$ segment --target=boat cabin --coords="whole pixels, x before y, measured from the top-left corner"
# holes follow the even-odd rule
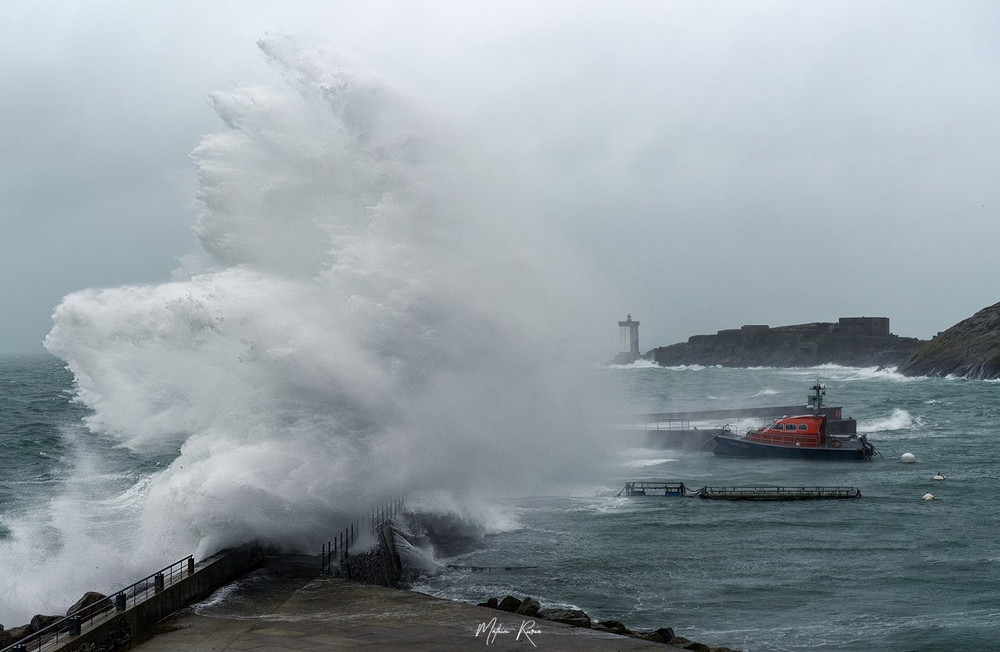
[[[775,445],[803,447],[817,447],[826,445],[826,415],[804,415],[800,416],[782,418],[769,425],[748,432],[747,439],[756,442]]]

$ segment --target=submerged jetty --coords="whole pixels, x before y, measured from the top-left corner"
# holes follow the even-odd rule
[[[741,501],[789,501],[804,500],[861,498],[861,493],[859,489],[852,487],[829,487],[813,486],[791,487],[710,487],[706,486],[697,491],[695,495],[701,499]]]
[[[832,487],[812,486],[784,487],[780,486],[772,487],[757,486],[751,487],[715,487],[705,486],[691,491],[683,482],[652,480],[648,481],[629,481],[617,496],[640,497],[655,496],[653,497],[698,498],[708,500],[753,501],[786,501],[861,498],[861,491],[854,487]]]

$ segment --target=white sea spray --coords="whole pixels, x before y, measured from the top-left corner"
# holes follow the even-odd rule
[[[497,499],[592,475],[603,459],[586,368],[595,357],[585,336],[594,299],[588,275],[546,231],[538,216],[506,211],[493,182],[466,167],[473,147],[445,134],[440,122],[419,113],[416,102],[358,62],[330,48],[278,35],[260,40],[260,49],[286,82],[284,87],[247,87],[211,96],[227,130],[204,138],[194,152],[202,210],[194,227],[202,249],[184,260],[170,282],[78,291],[60,302],[45,346],[72,369],[77,399],[89,408],[86,425],[91,437],[111,439],[135,456],[168,459],[168,464],[134,482],[123,479],[84,500],[56,496],[50,510],[13,525],[0,568],[14,592],[0,599],[2,617],[65,607],[84,591],[145,573],[192,552],[199,559],[223,547],[254,539],[290,550],[315,551],[338,527],[399,494],[421,508],[456,514],[486,532],[515,526],[516,518],[491,504]],[[23,552],[42,539],[46,555]],[[80,571],[106,563],[115,569]]]

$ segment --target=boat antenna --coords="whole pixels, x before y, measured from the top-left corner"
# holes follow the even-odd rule
[[[819,416],[822,412],[823,402],[823,398],[825,395],[825,388],[820,383],[819,379],[817,379],[816,384],[810,389],[814,392],[808,398],[810,409],[814,410],[816,415]]]

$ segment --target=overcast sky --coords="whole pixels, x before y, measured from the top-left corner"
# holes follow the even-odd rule
[[[1000,182],[1000,4],[992,1],[652,2],[174,2],[5,0],[0,7],[0,219],[3,231],[0,259],[0,352],[38,352],[60,297],[80,288],[164,281],[196,244],[191,228],[197,214],[195,173],[188,156],[202,135],[223,129],[208,101],[209,92],[276,82],[254,42],[268,32],[299,34],[356,52],[410,92],[431,114],[473,139],[484,153],[483,174],[511,175],[511,193],[522,194],[550,230],[590,260],[613,290],[606,306],[609,356],[619,347],[617,322],[629,312],[640,321],[642,350],[749,323],[781,325],[865,315],[890,317],[895,334],[927,338],[999,300]]]

